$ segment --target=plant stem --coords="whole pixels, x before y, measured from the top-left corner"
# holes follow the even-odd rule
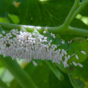
[[[18,82],[21,86],[23,88],[38,88],[33,81],[29,75],[20,67],[16,61],[11,59],[10,57],[6,57],[0,56],[0,60],[5,64],[6,68],[8,68],[8,69],[15,77]]]
[[[1,27],[4,27],[4,29],[7,29],[7,28],[11,30],[11,29],[19,28],[21,30],[22,28],[25,28],[27,31],[34,31],[35,29],[38,30],[40,33],[43,32],[44,30],[47,31],[51,33],[51,32],[55,34],[60,34],[60,35],[76,35],[76,36],[81,36],[81,37],[88,37],[88,30],[87,29],[77,28],[76,27],[71,27],[70,25],[69,27],[66,27],[64,25],[60,25],[59,27],[57,26],[57,27],[38,27],[38,26],[29,26],[29,25],[16,25],[16,24],[6,24],[6,23],[0,23]],[[12,28],[10,29],[10,28]]]
[[[20,29],[21,27],[21,25],[14,24],[4,23],[0,23],[0,26],[7,29]]]
[[[0,88],[9,88],[4,82],[0,79]]]
[[[74,13],[77,8],[78,6],[79,8],[79,0],[75,0],[74,4],[72,8],[67,16],[65,20],[64,25],[67,26],[70,24],[71,20],[72,17]]]
[[[9,31],[13,29],[16,29],[20,31],[20,30],[24,29],[29,32],[31,32],[35,30],[35,29],[41,33],[44,31],[52,32],[53,33],[57,33],[57,30],[59,32],[64,31],[64,27],[63,29],[64,25],[62,25],[55,27],[42,27],[38,26],[24,25],[20,25],[12,24],[4,23],[0,23],[0,26],[5,29],[8,29]]]
[[[83,37],[88,37],[88,30],[79,28],[73,27],[70,26],[69,29],[70,35],[75,35]]]
[[[70,20],[72,21],[79,12],[88,4],[88,0],[86,0],[82,2],[79,7],[73,14]]]

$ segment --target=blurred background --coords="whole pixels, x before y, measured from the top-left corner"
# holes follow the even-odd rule
[[[67,15],[73,4],[74,0],[0,0],[0,23],[4,23],[19,24],[27,25],[44,26],[50,26],[52,27],[61,25],[64,21]],[[49,62],[37,60],[32,60],[32,61],[28,63],[23,60],[18,60],[17,58],[17,61],[23,70],[25,70],[28,74],[33,80],[38,87],[39,88],[88,88],[88,61],[86,60],[83,62],[84,66],[84,68],[83,68],[75,67],[77,68],[72,67],[65,69],[62,65],[58,66],[57,64],[53,64],[52,62],[48,61]],[[5,83],[11,88],[21,88],[21,86],[20,86],[15,78],[10,72],[4,65],[0,60],[0,80],[1,80]],[[81,28],[85,28],[88,29],[88,4],[76,17],[72,23],[71,25],[77,27]],[[0,88],[2,88],[1,86]],[[29,88],[31,88],[30,86]]]

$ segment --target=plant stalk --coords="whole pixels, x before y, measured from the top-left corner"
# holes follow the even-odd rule
[[[75,0],[74,4],[73,4],[72,8],[66,18],[64,24],[65,26],[69,26],[70,22],[71,24],[71,19],[75,11],[79,6],[79,0]]]
[[[77,9],[73,14],[71,18],[71,22],[79,12],[88,4],[88,0],[84,0],[86,1],[83,1]]]
[[[8,68],[8,69],[14,76],[18,82],[21,86],[23,88],[38,88],[35,84],[30,76],[21,68],[15,60],[11,60],[13,59],[9,57],[6,57],[0,56],[0,60],[5,64],[6,68]]]

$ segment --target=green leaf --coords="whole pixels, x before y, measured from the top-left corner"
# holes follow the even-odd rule
[[[25,68],[25,71],[31,76],[33,80],[37,85],[39,88],[57,88],[59,86],[61,88],[72,88],[72,84],[71,86],[69,79],[68,80],[68,75],[67,77],[65,73],[65,78],[62,80],[58,80],[59,78],[57,77],[61,77],[59,76],[63,75],[63,72],[59,73],[58,74],[59,70],[54,70],[57,68],[53,67],[51,68],[44,62],[46,61],[38,61],[40,60],[36,61],[33,60],[32,62],[28,64]],[[51,69],[53,69],[53,73],[52,70]],[[62,84],[63,82],[63,86]]]
[[[49,76],[50,84],[50,88],[59,88],[57,87],[62,88],[74,88],[71,84],[69,79],[67,75],[68,74],[64,74],[64,78],[66,78],[62,81],[57,81],[59,80],[55,78],[54,75],[55,74],[50,73],[50,78]]]
[[[84,88],[84,84],[80,79],[76,79],[72,78],[69,74],[70,83],[71,82],[73,87],[76,88]]]
[[[68,52],[70,55],[74,54],[69,61],[73,61],[76,62],[74,61],[78,62],[82,62],[86,60],[88,55],[87,56],[88,50],[88,43],[86,39],[84,38],[78,38],[71,40],[74,41],[70,44],[69,45]],[[82,52],[83,50],[85,53],[84,55]],[[76,56],[77,54],[78,58],[77,60]]]
[[[59,80],[64,80],[64,76],[61,72],[55,65],[55,64],[52,63],[48,61],[46,61],[46,63],[54,74]]]
[[[74,0],[48,0],[44,1],[39,0],[16,0],[16,2],[19,1],[21,4],[17,7],[13,5],[13,0],[0,0],[0,16],[6,18],[8,15],[8,13],[12,13],[10,14],[9,15],[9,19],[11,23],[19,24],[17,23],[24,24],[36,25],[43,26],[57,26],[63,23],[68,13],[72,6]],[[82,41],[78,40],[73,42],[72,44],[68,46],[68,44],[61,45],[60,49],[61,48],[69,49],[68,50],[69,53],[74,53],[78,54],[79,58],[77,61],[75,57],[71,58],[71,61],[75,61],[83,63],[84,68],[76,67],[70,67],[65,69],[63,66],[59,65],[60,70],[63,71],[59,74],[58,71],[54,66],[50,67],[49,67],[43,62],[37,62],[38,64],[38,66],[34,66],[31,61],[25,69],[26,72],[32,77],[34,82],[41,88],[59,88],[57,87],[64,88],[72,88],[72,84],[71,86],[68,76],[65,74],[63,75],[66,75],[64,80],[61,81],[59,80],[61,76],[60,77],[61,73],[63,72],[70,73],[68,72],[72,73],[72,75],[73,79],[71,79],[71,83],[72,81],[74,85],[75,88],[75,86],[80,87],[75,84],[75,80],[77,83],[81,83],[75,78],[80,78],[84,80],[88,80],[87,73],[88,75],[87,68],[88,66],[87,55],[84,55],[80,54],[80,50],[86,51],[87,54],[88,52],[88,43],[84,38]],[[84,28],[88,29],[88,25],[84,24],[81,20],[76,18],[76,20],[75,18],[71,24],[73,26],[75,26],[79,28]],[[59,33],[58,35],[59,37],[55,40],[52,42],[58,45],[60,44],[61,39],[64,39],[68,41],[68,40],[73,39],[74,41],[74,37],[77,37],[72,35],[70,36],[59,36]],[[87,6],[79,13],[83,16],[84,16],[88,17],[88,6]],[[1,21],[5,23],[6,21],[7,23],[7,19],[2,19],[1,17]],[[7,29],[8,28],[4,29],[7,30]],[[60,75],[58,77],[58,74]],[[0,30],[1,32],[1,28]],[[0,63],[1,65],[1,61]],[[15,67],[14,69],[16,69]]]
[[[6,18],[2,17],[0,17],[0,22],[3,23],[9,23],[9,22]]]
[[[12,14],[13,14],[17,13],[16,14],[20,19],[20,23],[23,24],[37,25],[41,26],[39,25],[44,26],[56,26],[62,24],[71,7],[73,3],[74,0],[70,1],[72,0],[62,0],[64,1],[60,0],[48,0],[44,2],[40,0],[24,0],[26,1],[22,0],[19,2],[21,3],[20,6],[18,8],[14,7],[13,3],[12,5],[13,1],[12,0],[8,1],[9,0],[1,0],[0,3],[2,9],[0,9],[1,10],[0,12],[3,14],[7,13],[5,12],[9,13],[8,12]],[[67,4],[65,3],[68,2]],[[7,2],[7,6],[6,4]],[[3,8],[3,12],[2,10]]]
[[[88,81],[88,58],[81,64],[83,64],[83,68],[77,67],[73,67],[73,71],[71,73],[73,78],[79,78],[83,80]]]
[[[12,22],[12,23],[17,24],[20,22],[19,18],[17,18],[19,17],[13,14],[8,14],[8,16]]]

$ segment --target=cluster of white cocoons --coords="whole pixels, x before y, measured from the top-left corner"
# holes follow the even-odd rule
[[[62,49],[57,49],[57,46],[53,44],[51,44],[52,42],[52,40],[50,40],[48,41],[47,37],[46,37],[43,35],[42,35],[36,31],[31,33],[27,32],[17,31],[19,30],[14,29],[12,30],[8,33],[4,33],[3,31],[3,34],[0,34],[0,54],[4,56],[4,57],[9,56],[10,56],[14,59],[15,58],[23,59],[22,58],[26,60],[27,61],[31,61],[33,59],[49,60],[51,60],[51,61],[59,64],[62,63],[64,64],[64,67],[68,67],[68,60],[70,59],[70,55],[67,54],[66,50]]]

